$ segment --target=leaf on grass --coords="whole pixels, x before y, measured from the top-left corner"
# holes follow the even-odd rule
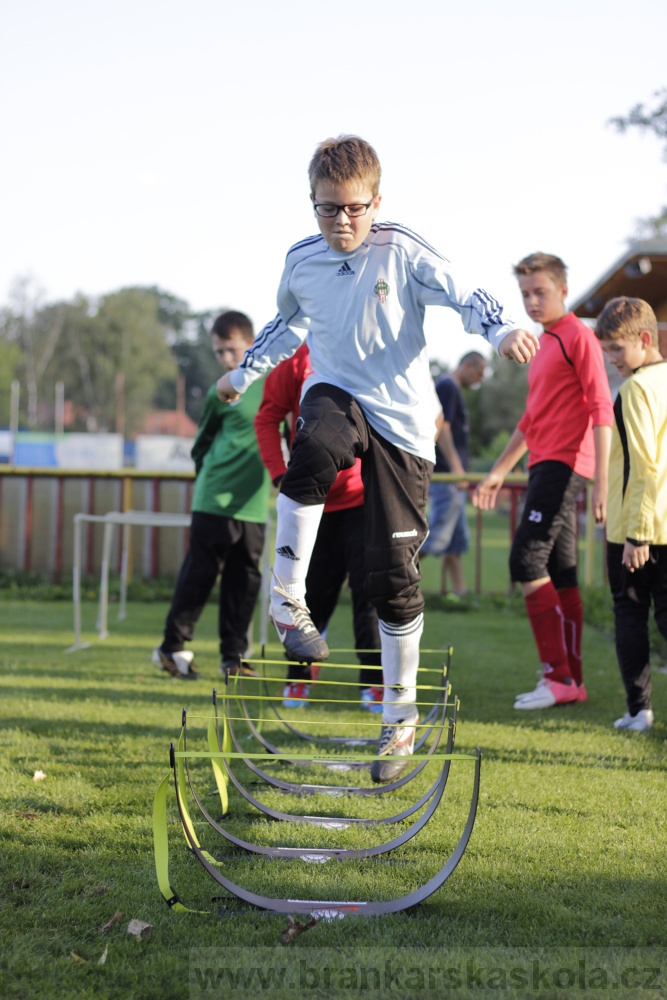
[[[35,782],[43,780],[47,777],[46,773],[40,770],[35,770],[33,777],[33,781]]]
[[[104,965],[106,962],[108,954],[108,946],[107,944],[103,953],[97,963],[99,965]]]
[[[319,923],[319,918],[312,918],[307,924],[301,924],[288,915],[288,928],[283,932],[282,937],[285,943],[289,943],[302,934]]]
[[[143,937],[149,937],[153,929],[153,925],[144,922],[133,918],[128,924],[127,933],[134,936],[140,941]]]
[[[73,959],[79,964],[88,964],[87,960],[86,960],[77,954],[72,951],[71,954],[72,959]]]
[[[31,819],[39,819],[38,814],[32,812],[26,811],[16,810],[16,815],[22,818]]]
[[[105,925],[100,928],[100,933],[105,934],[116,922],[122,918],[122,913],[119,909]]]

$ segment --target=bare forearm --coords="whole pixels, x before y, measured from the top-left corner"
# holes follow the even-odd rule
[[[464,469],[454,443],[451,431],[451,425],[445,420],[441,429],[437,439],[437,444],[444,456],[452,472],[460,475],[464,473]]]
[[[612,431],[611,427],[604,425],[598,425],[593,428],[595,452],[596,458],[595,481],[607,483]]]
[[[593,428],[596,463],[593,494],[593,510],[595,519],[598,524],[604,524],[606,520],[606,508],[608,492],[608,471],[612,432],[611,427],[604,425],[598,425]]]
[[[473,504],[483,510],[489,510],[494,508],[505,478],[527,450],[525,436],[517,427],[513,433],[508,443],[489,473],[478,485],[473,495]]]
[[[520,460],[527,451],[526,440],[524,434],[516,427],[503,451],[492,467],[493,472],[505,478]]]

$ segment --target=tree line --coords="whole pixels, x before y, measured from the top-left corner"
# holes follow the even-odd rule
[[[208,331],[219,310],[194,312],[185,300],[155,287],[128,287],[94,298],[80,294],[69,300],[46,304],[31,278],[16,279],[6,306],[0,308],[0,426],[9,426],[12,381],[20,384],[19,426],[24,429],[52,431],[54,427],[56,383],[62,383],[68,411],[68,430],[117,431],[131,438],[142,429],[148,410],[176,408],[178,376],[182,376],[185,410],[196,421],[200,418],[205,392],[218,376],[217,364],[211,352]]]
[[[47,431],[54,430],[56,383],[62,382],[68,409],[67,430],[119,432],[131,438],[142,430],[148,410],[176,408],[178,377],[182,376],[185,410],[196,423],[200,417],[205,393],[220,373],[210,347],[209,329],[222,308],[195,313],[184,299],[155,287],[128,287],[94,298],[80,294],[69,300],[46,304],[32,280],[20,277],[13,285],[8,304],[0,309],[0,428],[9,426],[11,384],[15,379],[20,385],[20,428]],[[466,391],[471,420],[471,456],[492,457],[514,427],[524,407],[526,395],[526,371],[495,358],[490,363],[493,375],[476,391]],[[433,368],[434,377],[446,369],[435,361]]]

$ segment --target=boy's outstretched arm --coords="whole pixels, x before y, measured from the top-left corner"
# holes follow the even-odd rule
[[[538,337],[534,333],[520,328],[516,328],[506,335],[500,344],[498,351],[501,356],[509,360],[513,360],[519,363],[528,363],[536,353],[540,346]]]
[[[596,459],[593,493],[593,510],[596,523],[602,525],[606,523],[608,486],[608,471],[612,432],[611,427],[604,425],[597,425],[593,428]]]
[[[505,478],[523,456],[527,449],[525,436],[517,427],[513,432],[505,448],[486,477],[475,488],[472,498],[473,505],[483,510],[495,508],[498,495]]]
[[[231,372],[226,372],[218,381],[216,385],[217,394],[222,402],[232,402],[240,398],[240,393],[233,387],[230,376]]]

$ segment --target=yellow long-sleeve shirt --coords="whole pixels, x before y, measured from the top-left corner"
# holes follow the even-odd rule
[[[667,360],[639,368],[622,385],[614,406],[615,418],[610,456],[607,536],[609,541],[622,544],[628,539],[656,545],[667,545]]]

